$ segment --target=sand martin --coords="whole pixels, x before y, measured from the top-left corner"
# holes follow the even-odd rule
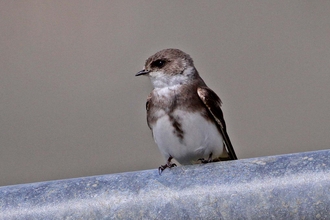
[[[219,97],[208,87],[200,76],[194,65],[192,58],[189,55],[178,49],[165,49],[158,52],[147,59],[143,70],[139,71],[136,76],[144,75],[149,77],[154,88],[147,99],[146,107],[147,113],[147,123],[152,132],[153,137],[160,151],[167,161],[166,164],[159,167],[159,174],[165,169],[177,165],[170,160],[174,159],[183,165],[200,162],[205,163],[226,160],[236,160],[237,158],[229,137],[226,130],[226,126],[221,108],[222,103]]]

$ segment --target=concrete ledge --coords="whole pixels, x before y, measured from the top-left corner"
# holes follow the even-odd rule
[[[231,219],[330,219],[330,150],[319,151],[266,157],[199,165],[175,167],[170,170],[165,170],[160,177],[157,169],[142,171],[90,177],[0,187],[0,219]]]

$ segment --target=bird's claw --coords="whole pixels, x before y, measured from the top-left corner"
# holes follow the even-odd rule
[[[170,168],[178,166],[174,163],[168,163],[164,165],[162,165],[158,168],[159,174],[160,176],[161,174],[166,168]]]
[[[204,164],[211,162],[208,160],[203,159],[205,158],[200,158],[197,160]]]

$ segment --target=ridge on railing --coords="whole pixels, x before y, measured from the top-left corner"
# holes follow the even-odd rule
[[[160,176],[157,169],[142,171],[53,181],[0,187],[0,219],[231,219],[330,219],[330,150],[319,151],[239,160],[233,161],[187,166],[181,166],[165,170]]]

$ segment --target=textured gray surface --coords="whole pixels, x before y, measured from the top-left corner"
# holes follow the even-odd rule
[[[0,187],[0,219],[330,219],[330,151],[324,150],[312,152],[249,159],[211,164],[176,167],[166,171],[160,176],[157,169],[142,171],[80,178]]]

